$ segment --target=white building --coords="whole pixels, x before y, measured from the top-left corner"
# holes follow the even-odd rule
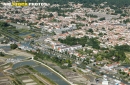
[[[72,46],[68,46],[57,49],[61,52],[72,51],[79,49],[83,48],[82,47],[82,45],[76,45]]]
[[[103,80],[102,83],[102,85],[108,85],[108,81],[107,80]]]
[[[59,45],[54,45],[53,49],[57,50],[57,49],[66,47],[66,45],[62,44],[57,44]]]
[[[105,74],[103,77],[102,85],[108,85],[108,83],[107,76]]]

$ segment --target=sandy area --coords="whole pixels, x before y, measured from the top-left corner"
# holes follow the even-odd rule
[[[8,52],[11,54],[22,56],[29,57],[35,56],[34,55],[20,50],[12,50]]]

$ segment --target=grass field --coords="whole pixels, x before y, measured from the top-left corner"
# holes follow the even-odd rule
[[[126,63],[130,64],[130,52],[125,52],[126,57],[125,62]]]
[[[130,52],[125,52],[126,57],[130,59]]]

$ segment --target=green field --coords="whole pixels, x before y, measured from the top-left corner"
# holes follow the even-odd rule
[[[130,52],[125,52],[126,57],[125,62],[126,63],[130,64]]]

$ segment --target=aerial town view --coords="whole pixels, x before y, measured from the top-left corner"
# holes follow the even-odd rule
[[[130,0],[0,0],[0,85],[130,85]]]

